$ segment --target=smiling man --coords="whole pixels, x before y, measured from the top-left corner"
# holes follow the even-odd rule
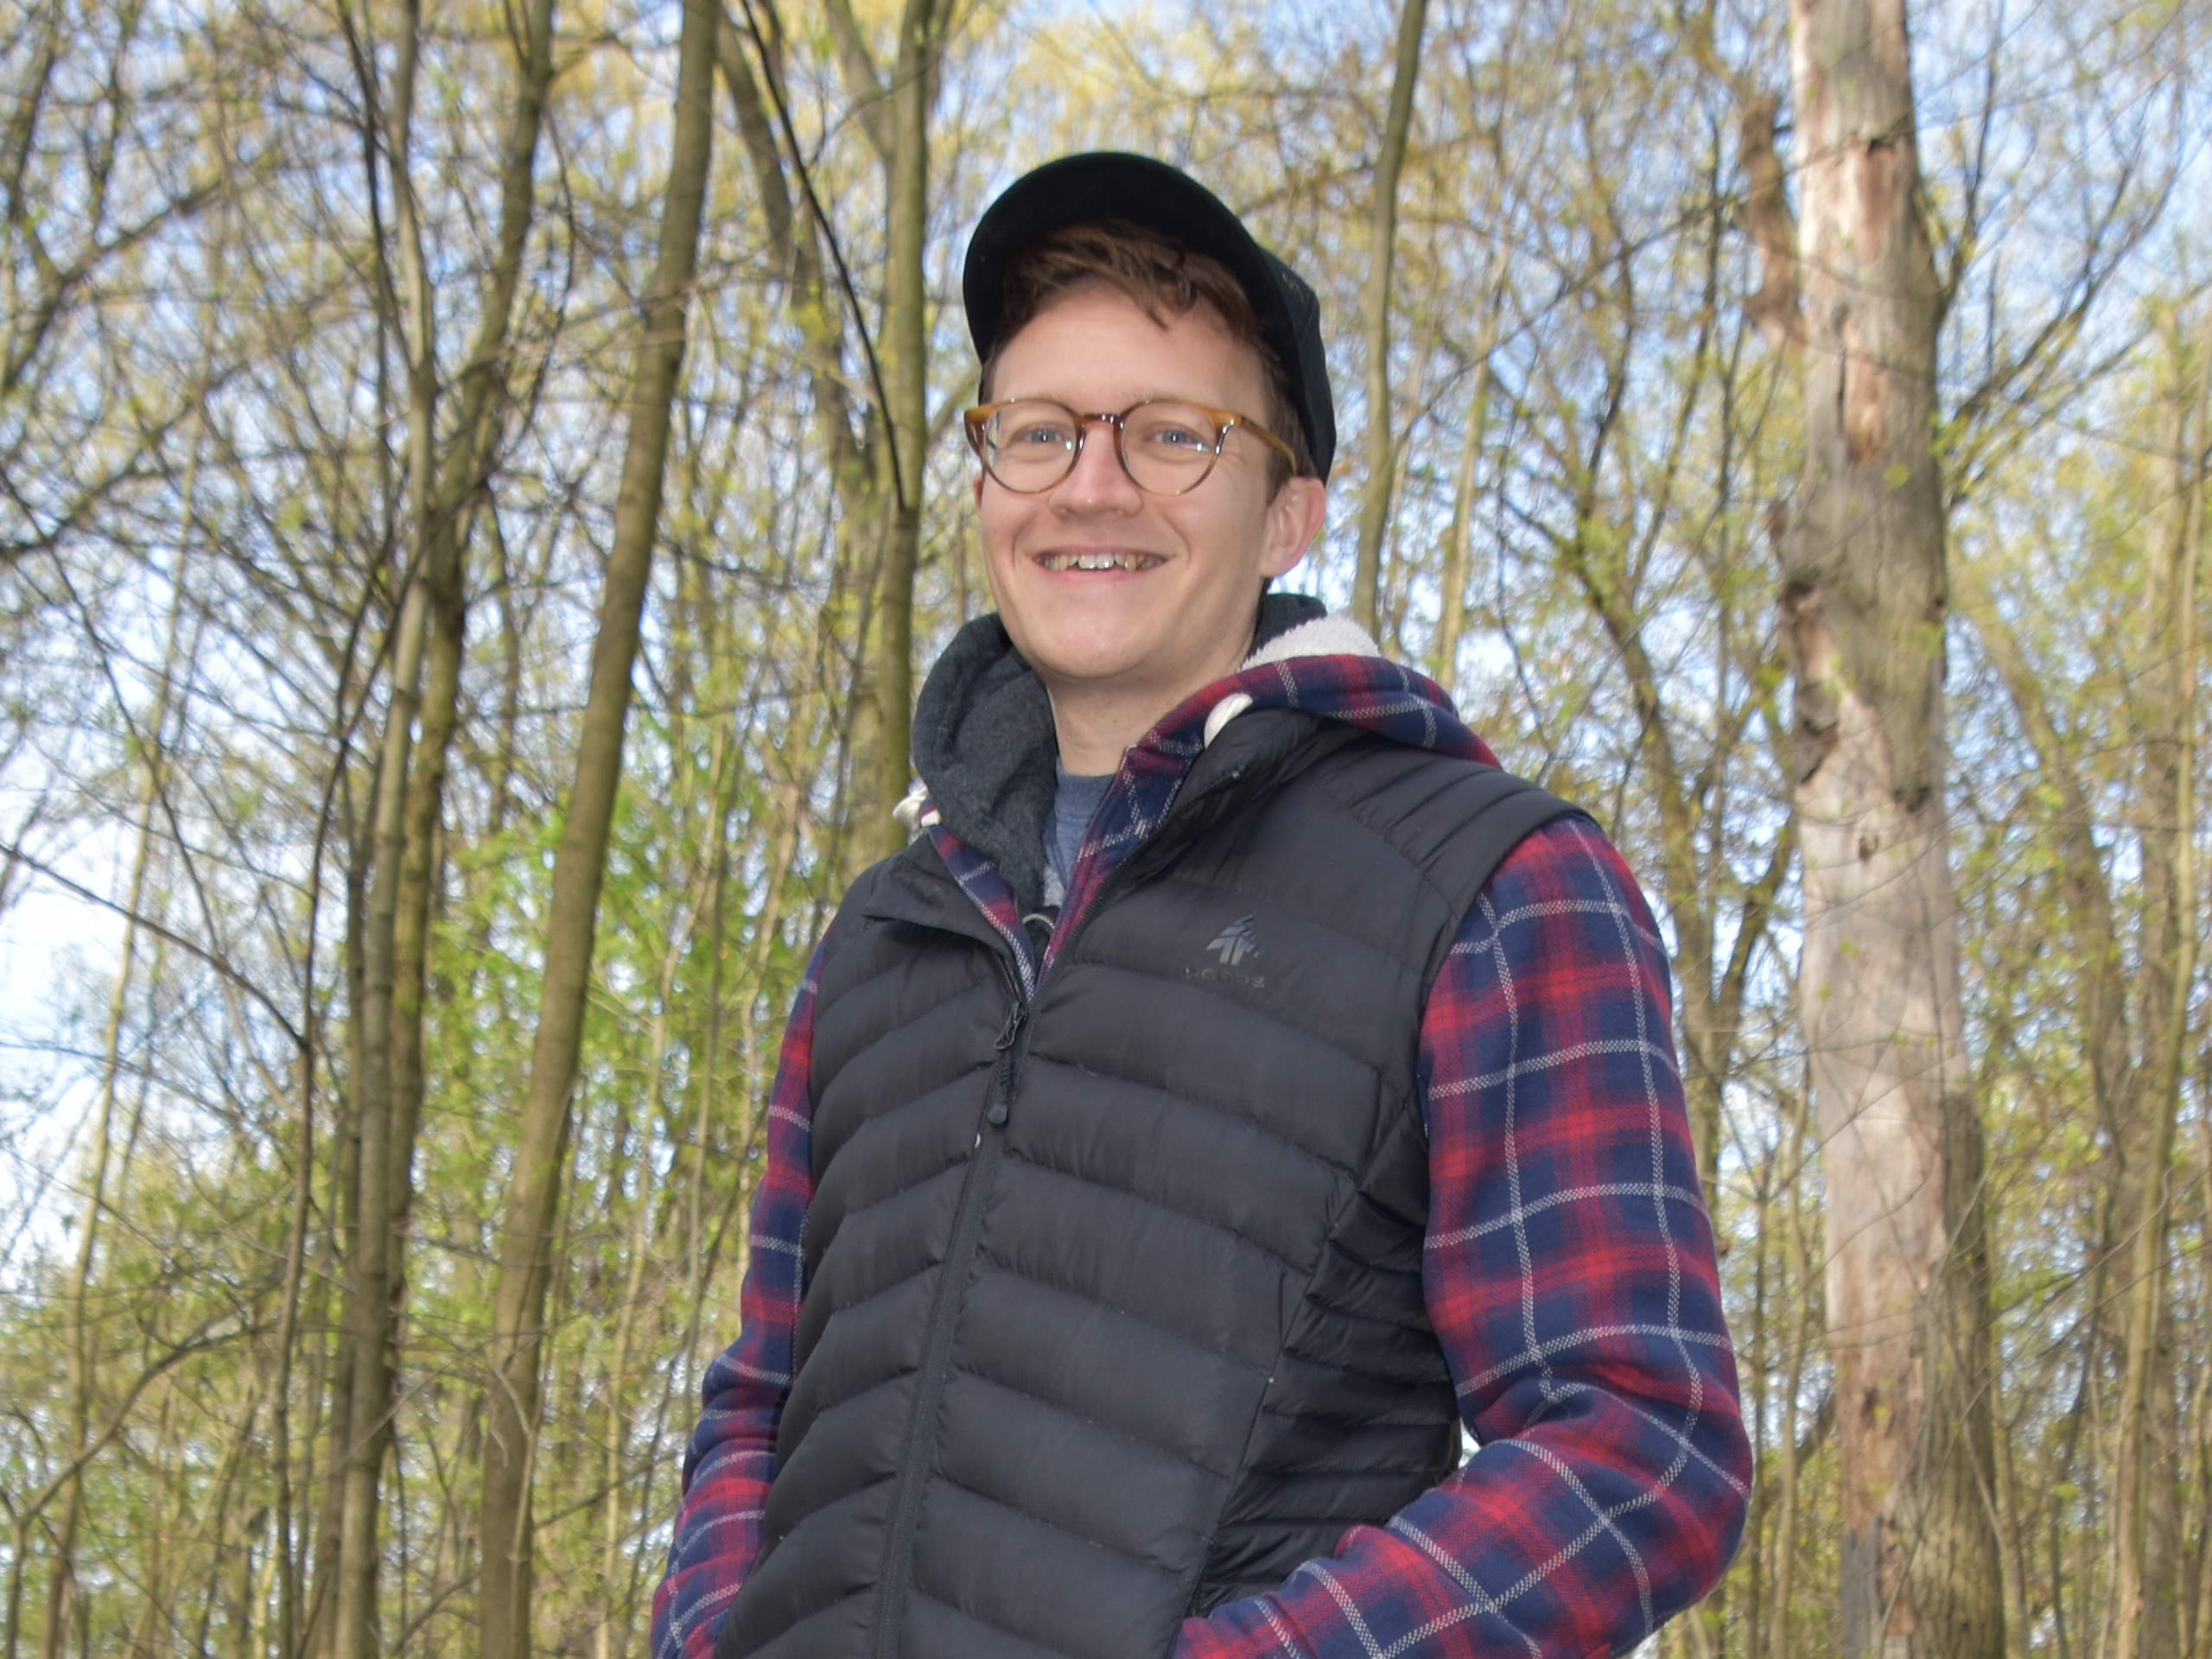
[[[1315,299],[1195,181],[1155,161],[1094,154],[1040,168],[998,198],[970,241],[963,294],[983,372],[965,428],[978,461],[975,506],[999,612],[963,628],[930,675],[917,711],[910,845],[856,881],[817,950],[785,1036],[734,1345],[709,1370],[652,1640],[656,1659],[1327,1659],[1621,1652],[1717,1580],[1742,1527],[1750,1461],[1674,1053],[1662,942],[1632,877],[1589,818],[1501,771],[1440,690],[1310,599],[1268,593],[1320,532],[1336,434]]]

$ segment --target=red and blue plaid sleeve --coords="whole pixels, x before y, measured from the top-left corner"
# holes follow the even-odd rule
[[[1573,817],[1537,830],[1502,865],[1465,922],[1423,1014],[1421,1056],[1431,1143],[1431,1212],[1425,1257],[1426,1300],[1458,1386],[1464,1422],[1478,1449],[1459,1470],[1382,1527],[1352,1529],[1329,1559],[1306,1563],[1278,1590],[1185,1624],[1175,1659],[1458,1659],[1476,1655],[1610,1656],[1630,1648],[1715,1584],[1734,1552],[1745,1517],[1751,1462],[1669,1026],[1669,970],[1655,924],[1624,862],[1592,823]]]
[[[688,1450],[667,1572],[655,1598],[650,1651],[654,1659],[707,1659],[726,1611],[750,1570],[759,1548],[762,1511],[774,1471],[777,1430],[791,1382],[793,1340],[803,1286],[801,1243],[804,1217],[812,1199],[810,1076],[815,1001],[826,941],[810,963],[785,1032],[769,1106],[764,1166],[755,1192],[741,1296],[741,1335],[709,1368],[702,1381],[702,1411]]]

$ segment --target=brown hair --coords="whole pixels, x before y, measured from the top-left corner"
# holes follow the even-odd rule
[[[981,397],[986,402],[999,356],[1019,332],[1068,293],[1090,283],[1101,283],[1129,297],[1153,321],[1165,326],[1170,315],[1185,315],[1204,304],[1235,340],[1255,352],[1262,365],[1266,405],[1259,416],[1296,456],[1295,473],[1310,477],[1316,473],[1287,373],[1261,334],[1258,319],[1243,288],[1218,260],[1127,221],[1109,219],[1060,229],[1026,245],[1008,261],[1004,276],[1005,312],[980,375]],[[1268,447],[1268,488],[1277,492],[1294,469],[1280,453]]]

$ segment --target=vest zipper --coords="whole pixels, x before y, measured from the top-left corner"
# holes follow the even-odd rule
[[[963,1177],[947,1250],[925,1329],[922,1360],[878,1592],[874,1632],[870,1646],[873,1659],[896,1659],[906,1596],[911,1586],[912,1548],[929,1471],[925,1466],[949,1376],[950,1353],[965,1285],[979,1242],[982,1211],[1005,1148],[1011,1106],[1033,1004],[1066,948],[1103,908],[1107,899],[1133,874],[1144,853],[1154,849],[1180,799],[1171,799],[1147,847],[1139,849],[1106,877],[1066,938],[1054,939],[1052,968],[1039,966],[1033,986],[1026,991],[1020,969],[1003,955],[997,959],[1012,995],[1007,1018],[995,1045],[999,1059],[969,1165]],[[1240,780],[1246,768],[1239,765],[1192,798],[1203,798]]]
[[[1006,971],[1013,999],[995,1046],[998,1061],[970,1163],[963,1177],[948,1246],[929,1316],[907,1440],[878,1597],[872,1652],[875,1659],[895,1659],[906,1592],[911,1585],[913,1541],[929,1471],[926,1464],[949,1375],[950,1350],[965,1283],[979,1243],[982,1216],[1004,1147],[1022,1039],[1032,1007],[1014,972]]]

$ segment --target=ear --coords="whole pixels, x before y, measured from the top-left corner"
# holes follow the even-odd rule
[[[980,509],[981,498],[983,491],[985,480],[985,473],[979,461],[972,479],[973,498],[976,506]]]
[[[1287,573],[1303,557],[1324,527],[1327,507],[1327,488],[1320,480],[1296,475],[1286,480],[1267,508],[1266,544],[1263,552],[1262,572],[1271,579]]]

